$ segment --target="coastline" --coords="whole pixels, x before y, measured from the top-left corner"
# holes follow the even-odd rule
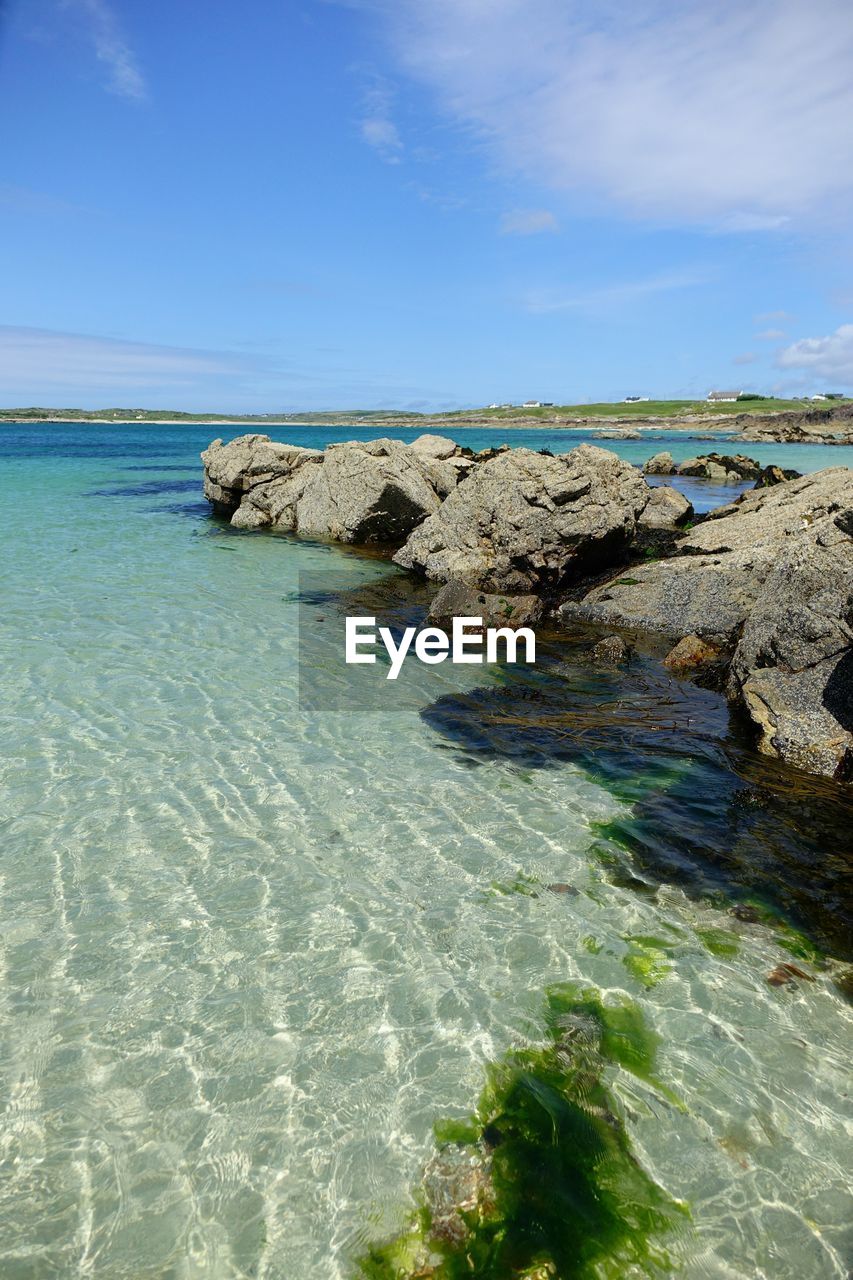
[[[516,416],[497,419],[487,412],[422,415],[308,413],[300,417],[285,415],[275,418],[209,416],[189,419],[172,417],[116,418],[103,416],[69,417],[58,415],[18,418],[0,417],[0,425],[89,426],[137,427],[144,426],[241,427],[248,432],[300,427],[346,427],[375,429],[383,434],[392,429],[457,432],[488,431],[544,430],[586,433],[605,439],[639,439],[661,433],[748,443],[769,442],[829,445],[853,445],[853,411],[847,406],[841,409],[728,414],[669,417],[665,415],[642,417],[618,415],[586,415],[573,418],[561,414]]]

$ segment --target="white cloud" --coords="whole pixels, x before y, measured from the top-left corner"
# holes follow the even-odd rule
[[[139,390],[150,387],[185,387],[202,377],[246,374],[249,364],[237,356],[26,327],[0,325],[0,395],[7,400],[34,386],[49,391],[55,387]]]
[[[785,330],[772,328],[754,334],[756,340],[772,342],[783,340],[787,335]]]
[[[707,284],[711,277],[706,269],[697,268],[670,272],[647,278],[588,289],[569,291],[545,290],[530,291],[523,302],[528,311],[539,314],[576,310],[597,314],[603,314],[622,309],[634,302],[653,295]]]
[[[544,232],[556,232],[558,228],[558,223],[554,214],[547,210],[518,210],[506,213],[501,217],[500,232],[504,235],[517,235],[526,236],[538,234]]]
[[[788,369],[804,369],[816,378],[839,381],[847,385],[853,384],[853,324],[845,324],[828,336],[802,339],[783,349],[775,360],[778,367]]]
[[[143,100],[147,95],[147,86],[132,51],[124,39],[115,16],[107,0],[66,0],[70,7],[80,13],[85,22],[98,59],[105,65],[109,74],[107,88],[119,96],[132,100]]]
[[[363,103],[363,115],[360,126],[362,138],[379,153],[386,162],[394,164],[400,163],[403,144],[398,128],[391,116],[394,95],[388,84],[377,77],[374,82],[365,92]]]
[[[794,319],[790,312],[783,310],[772,310],[766,312],[757,314],[753,318],[756,324],[772,322],[787,321]]]
[[[672,0],[603,0],[595,5],[577,0],[363,0],[363,6],[385,18],[401,67],[433,90],[446,113],[492,151],[504,168],[550,186],[601,197],[633,213],[658,220],[712,225],[721,230],[772,230],[797,217],[839,205],[853,186],[853,77],[853,9],[848,0],[687,0],[678,5]]]

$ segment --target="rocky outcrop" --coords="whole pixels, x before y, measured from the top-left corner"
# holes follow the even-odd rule
[[[762,748],[811,771],[843,777],[853,768],[853,470],[836,468],[747,494],[717,511],[676,542],[676,555],[651,564],[639,565],[562,607],[563,618],[664,634],[676,639],[690,635],[733,651],[728,692],[744,705],[756,728]]]
[[[272,527],[349,543],[385,543],[399,546],[416,526],[438,509],[443,499],[475,463],[473,456],[440,437],[421,437],[410,446],[390,439],[334,444],[320,452],[271,442],[265,435],[240,437],[226,445],[217,439],[201,456],[205,466],[205,493],[219,513],[228,516],[235,527],[246,529]]]
[[[444,584],[432,604],[431,617],[480,616],[486,625],[524,626],[537,621],[547,601],[584,590],[584,577],[614,574],[560,608],[561,617],[614,629],[658,633],[678,642],[666,660],[669,667],[721,683],[752,720],[760,748],[804,769],[853,782],[853,469],[840,467],[792,480],[773,474],[771,487],[756,488],[684,529],[692,509],[669,485],[650,489],[640,472],[604,449],[583,445],[562,456],[503,447],[475,454],[440,436],[423,436],[410,445],[391,439],[335,444],[322,451],[275,443],[263,435],[246,435],[226,444],[216,439],[204,453],[205,493],[217,512],[242,529],[273,527],[350,543],[373,543],[396,549],[395,562]],[[595,661],[614,661],[622,651],[613,636],[596,654]],[[750,459],[713,454],[728,476]],[[646,467],[650,475],[664,464],[655,458]]]
[[[552,591],[581,574],[606,568],[623,554],[635,531],[637,519],[649,499],[649,491],[638,472],[611,452],[584,444],[564,456],[552,457],[521,448],[505,452],[476,467],[449,495],[437,512],[423,522],[394,557],[395,562],[439,581],[459,578],[483,590],[516,593]]]
[[[204,466],[204,493],[219,515],[231,517],[240,505],[245,495],[257,487],[279,479],[285,479],[305,463],[315,461],[322,456],[320,451],[274,442],[267,435],[250,434],[237,438],[226,445],[221,439],[214,440],[201,456]]]
[[[818,443],[823,444],[853,444],[853,404],[847,403],[824,409],[809,409],[802,412],[785,413],[763,416],[747,414],[737,416],[731,424],[740,432],[738,440],[756,442]]]
[[[687,459],[680,464],[676,464],[671,454],[666,451],[653,456],[643,466],[643,473],[653,475],[679,475],[711,480],[721,483],[737,483],[744,480],[757,480],[762,473],[762,466],[758,461],[741,454],[731,455],[712,453]]]

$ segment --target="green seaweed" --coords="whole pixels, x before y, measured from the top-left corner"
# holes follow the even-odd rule
[[[444,1118],[435,1122],[433,1132],[436,1143],[441,1146],[451,1143],[464,1144],[473,1144],[479,1139],[479,1130],[476,1118],[470,1116],[463,1118]]]
[[[431,1204],[427,1196],[405,1230],[389,1242],[372,1246],[356,1263],[362,1280],[471,1280],[588,1280],[631,1275],[672,1275],[677,1263],[664,1242],[685,1228],[690,1212],[653,1181],[635,1158],[605,1073],[613,1063],[654,1084],[654,1061],[659,1038],[647,1028],[638,1007],[626,998],[605,1003],[598,992],[572,983],[549,988],[546,1006],[547,1041],[544,1045],[514,1050],[490,1067],[474,1120],[436,1126],[437,1139],[463,1145],[443,1152],[449,1166],[478,1172],[466,1185],[464,1201],[451,1210]]]
[[[515,894],[531,897],[538,897],[542,887],[539,881],[520,872],[513,881],[508,882],[492,881],[489,887],[491,892],[503,896],[509,896]]]
[[[621,960],[627,971],[648,989],[652,988],[668,976],[673,967],[669,960],[669,954],[674,944],[668,940],[646,935],[628,935],[623,940],[629,944],[629,949]]]
[[[713,927],[695,929],[696,935],[703,945],[712,955],[722,958],[732,958],[738,955],[740,948],[739,940],[736,934],[729,930]]]

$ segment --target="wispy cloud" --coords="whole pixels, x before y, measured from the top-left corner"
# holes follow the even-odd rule
[[[777,328],[771,328],[759,332],[755,334],[755,339],[759,341],[773,342],[785,339],[787,335],[785,330]]]
[[[756,324],[760,324],[772,322],[782,322],[794,319],[790,312],[779,310],[773,310],[757,314],[753,318]]]
[[[500,232],[504,235],[515,235],[526,236],[538,234],[545,232],[555,232],[559,229],[557,220],[554,214],[547,210],[517,210],[503,214],[500,223]]]
[[[374,148],[386,163],[396,164],[400,162],[404,146],[397,126],[392,117],[392,110],[394,95],[390,86],[382,79],[376,77],[363,96],[363,114],[360,124],[361,134],[364,141]]]
[[[85,24],[97,58],[105,67],[108,73],[107,88],[117,95],[130,100],[142,101],[147,95],[147,85],[131,49],[124,38],[114,13],[107,0],[66,0],[66,4],[80,15]]]
[[[712,5],[695,0],[678,5],[669,0],[607,0],[599,5],[537,0],[369,0],[370,9],[384,16],[401,68],[432,89],[447,114],[487,147],[505,169],[570,191],[586,201],[595,195],[632,213],[662,221],[710,225],[721,231],[769,231],[843,203],[853,188],[853,82],[853,8],[847,0],[718,0]]]
[[[829,380],[837,380],[847,386],[853,385],[853,324],[843,324],[833,333],[826,336],[801,339],[782,350],[777,356],[776,363],[779,368],[805,370],[814,377]]]
[[[23,389],[38,386],[47,393],[56,387],[135,391],[153,387],[187,387],[201,377],[247,375],[250,371],[248,361],[232,354],[201,351],[27,327],[0,325],[0,394],[7,402]]]
[[[592,313],[604,313],[625,308],[633,302],[658,294],[704,285],[711,279],[710,273],[701,267],[666,273],[643,279],[619,283],[588,289],[568,291],[541,290],[529,292],[524,299],[525,308],[536,315],[564,311],[584,311]]]
[[[11,184],[0,184],[0,207],[27,216],[55,216],[60,217],[71,214],[91,214],[92,210],[40,191]]]
[[[341,353],[311,347],[308,353],[282,352],[276,340],[249,352],[201,350],[27,327],[0,325],[0,402],[10,406],[47,405],[94,407],[116,405],[235,411],[283,411],[313,408],[375,407],[383,401],[396,409],[416,397],[435,407],[452,397],[454,392],[409,381],[386,369],[353,367],[324,358]]]

